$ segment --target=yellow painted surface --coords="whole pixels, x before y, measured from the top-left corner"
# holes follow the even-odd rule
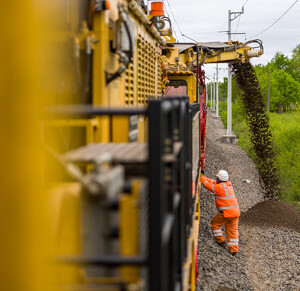
[[[243,62],[245,61],[244,52],[244,50],[239,49],[233,52],[222,52],[219,56],[211,57],[207,57],[205,61],[205,63],[214,63],[229,62],[239,60]]]
[[[132,193],[128,195],[124,194],[123,195],[120,202],[120,236],[121,250],[121,254],[125,256],[133,256],[139,254],[139,221],[138,200],[140,184],[138,181],[132,183]],[[138,267],[126,266],[121,268],[121,275],[126,281],[131,282],[137,282],[139,278],[140,273]]]
[[[169,75],[168,78],[170,80],[182,80],[186,81],[188,89],[189,102],[192,103],[194,103],[196,100],[196,77],[193,75]]]
[[[43,164],[40,130],[41,105],[44,100],[42,96],[42,77],[48,67],[41,67],[45,62],[46,53],[43,41],[43,21],[46,21],[44,11],[37,8],[41,1],[5,1],[1,3],[0,19],[2,42],[0,50],[0,60],[1,64],[0,77],[1,96],[0,101],[0,136],[1,140],[0,145],[1,156],[0,173],[1,192],[0,199],[0,226],[1,230],[0,251],[1,256],[0,277],[0,290],[27,291],[51,291],[56,289],[50,284],[48,264],[46,264],[53,246],[50,238],[49,223],[46,216],[47,204],[46,197],[43,192]],[[48,9],[48,2],[44,2],[44,9]]]
[[[86,136],[85,143],[88,144],[95,142],[96,140],[95,136],[97,131],[99,131],[99,122],[97,118],[93,118],[95,119],[72,119],[66,120],[68,119],[60,120],[53,120],[47,121],[44,123],[45,127],[45,131],[47,127],[53,127],[57,128],[64,127],[73,127],[71,128],[81,127],[85,128],[85,134]]]
[[[81,221],[80,198],[81,187],[80,183],[64,183],[51,185],[47,190],[48,208],[49,218],[51,230],[51,236],[53,239],[54,247],[51,256],[55,257],[59,256],[74,255],[81,255],[82,246],[81,243]],[[77,266],[56,266],[56,275],[54,279],[60,284],[70,283],[68,284],[79,283],[82,276],[81,268]]]
[[[138,119],[138,142],[147,142],[148,140],[148,120],[146,116],[139,116]]]
[[[112,118],[113,134],[113,142],[129,142],[129,134],[128,136],[129,130],[129,117],[127,116],[116,116]]]

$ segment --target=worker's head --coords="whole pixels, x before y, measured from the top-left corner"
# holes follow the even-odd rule
[[[218,184],[220,182],[224,182],[228,181],[229,177],[228,173],[226,173],[228,172],[224,170],[220,170],[217,175],[217,180]]]

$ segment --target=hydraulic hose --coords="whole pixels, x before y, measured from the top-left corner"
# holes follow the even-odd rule
[[[260,39],[253,39],[255,40],[246,41],[248,42],[244,43],[242,47],[244,47],[249,44],[252,43],[257,43],[259,46],[261,54],[265,53],[264,52],[264,50],[262,42]]]
[[[131,36],[128,23],[126,19],[125,21],[123,17],[123,21],[128,38],[129,42],[129,51],[127,57],[125,58],[125,62],[124,64],[120,66],[119,70],[111,75],[108,75],[107,78],[106,83],[108,84],[112,81],[114,80],[122,74],[128,67],[131,61],[131,59],[133,55],[133,45]]]

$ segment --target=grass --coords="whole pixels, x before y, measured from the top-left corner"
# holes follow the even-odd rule
[[[283,113],[285,114],[270,113],[270,122],[274,138],[274,149],[277,155],[278,168],[280,175],[280,180],[282,188],[282,199],[288,202],[295,204],[300,210],[300,112],[294,112],[292,113]]]

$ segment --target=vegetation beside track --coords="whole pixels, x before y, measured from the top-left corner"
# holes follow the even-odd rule
[[[291,112],[281,113],[269,112],[270,123],[273,135],[274,149],[276,154],[277,166],[279,172],[281,191],[281,199],[295,205],[300,211],[300,153],[300,112],[299,108]],[[237,97],[232,107],[233,130],[238,139],[238,143],[245,152],[255,161],[256,157],[250,138],[250,134],[248,126],[246,122],[246,117],[244,112],[243,105],[239,97]],[[226,127],[227,122],[227,105],[225,101],[221,101],[219,105],[221,118]]]
[[[268,114],[274,140],[274,147],[277,157],[277,166],[280,175],[281,195],[281,199],[296,205],[300,209],[300,129],[300,44],[293,51],[291,59],[279,52],[278,52],[271,61],[266,66],[260,65],[255,67],[256,72],[260,85],[261,91],[267,105],[269,71],[271,72],[270,85],[270,111]],[[250,138],[250,134],[243,105],[235,81],[235,76],[233,76],[232,89],[232,97],[233,101],[232,110],[233,131],[237,136],[239,140],[238,144],[243,148],[254,161],[257,159]],[[227,106],[226,102],[227,88],[227,79],[225,78],[223,83],[219,83],[219,96],[220,100],[219,107],[220,115],[225,126],[227,125]]]
[[[300,191],[299,193],[300,185],[300,111],[296,111],[281,114],[275,113],[269,113],[270,123],[273,135],[273,144],[276,155],[277,163],[277,167],[279,172],[281,191],[281,199],[297,206],[300,211]],[[233,106],[233,130],[239,140],[238,143],[242,149],[246,151],[251,158],[255,161],[256,157],[250,138],[250,134],[243,111],[243,109],[241,101],[237,100]],[[223,123],[226,124],[227,112],[223,109],[221,113]],[[222,108],[226,107],[226,103],[222,101]]]

